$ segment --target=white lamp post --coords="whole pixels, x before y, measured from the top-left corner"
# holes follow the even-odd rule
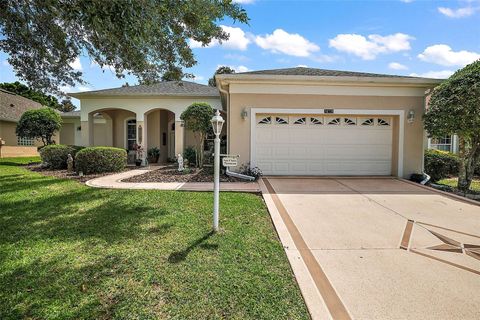
[[[215,114],[211,120],[213,131],[215,135],[214,144],[214,196],[213,219],[213,228],[215,232],[219,230],[219,192],[220,184],[219,180],[220,170],[220,136],[224,122],[225,122],[220,113],[218,109]]]

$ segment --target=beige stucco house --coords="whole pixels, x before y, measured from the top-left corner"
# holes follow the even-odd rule
[[[147,147],[157,146],[161,148],[161,161],[172,158],[193,143],[190,133],[184,130],[180,115],[192,102],[206,102],[223,111],[226,120],[227,153],[239,155],[239,162],[257,166],[267,175],[389,175],[407,177],[411,174],[423,171],[423,154],[427,141],[422,123],[426,93],[438,84],[441,80],[411,77],[305,68],[297,68],[259,71],[216,76],[218,89],[189,82],[165,82],[150,86],[135,86],[71,94],[82,102],[79,117],[70,117],[69,133],[61,133],[62,144],[67,137],[76,144],[91,145],[104,145],[128,148],[135,142]]]
[[[231,75],[217,75],[217,83],[226,103],[227,119],[228,153],[240,155],[240,162],[250,162],[251,166],[258,166],[266,175],[389,175],[407,177],[411,174],[422,172],[425,135],[422,123],[422,115],[425,109],[425,94],[438,84],[440,80],[410,77],[304,68],[257,71]]]
[[[16,132],[16,127],[17,123],[24,112],[31,109],[38,109],[42,107],[41,104],[8,91],[0,89],[0,157],[33,156],[38,155],[37,150],[37,146],[43,145],[41,142],[33,139],[28,139],[17,137]]]
[[[146,150],[157,146],[160,150],[160,162],[166,162],[168,158],[173,159],[188,146],[194,145],[193,134],[186,131],[180,118],[181,113],[194,102],[205,102],[217,109],[222,109],[219,92],[216,88],[185,81],[170,81],[149,85],[127,86],[118,88],[69,94],[80,100],[81,106],[80,112],[67,113],[63,116],[64,126],[61,131],[60,140],[62,144],[73,144],[87,146],[111,146],[132,150],[134,143],[140,145]]]

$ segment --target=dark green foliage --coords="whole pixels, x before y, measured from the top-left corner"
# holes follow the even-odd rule
[[[220,66],[215,72],[213,76],[208,80],[208,85],[214,87],[216,87],[216,84],[215,75],[220,74],[231,74],[235,73],[235,70],[227,66]]]
[[[59,109],[61,105],[59,103],[56,97],[49,95],[45,94],[38,90],[32,89],[25,85],[17,81],[12,83],[0,83],[0,88],[16,94],[34,101],[46,106],[56,109]]]
[[[48,164],[48,167],[52,169],[67,169],[67,158],[68,154],[71,154],[73,158],[75,155],[75,148],[70,146],[64,145],[48,145],[44,147],[39,151],[43,163]]]
[[[196,162],[196,151],[194,147],[190,146],[189,146],[184,150],[183,157],[184,159],[188,160],[188,164],[191,166],[195,166]]]
[[[458,71],[434,90],[430,100],[430,105],[424,117],[425,127],[430,136],[439,138],[443,136],[457,134],[459,138],[459,151],[460,161],[458,177],[458,188],[463,191],[468,190],[474,176],[475,166],[480,160],[480,60],[469,65]]]
[[[117,172],[123,170],[127,163],[127,154],[125,150],[120,148],[106,147],[87,147],[77,152],[75,159],[75,168],[77,172],[82,172],[86,174],[109,172]]]
[[[212,130],[211,120],[214,114],[214,110],[208,103],[198,102],[191,105],[182,113],[180,117],[185,123],[185,127],[187,130],[191,130],[194,134],[196,145],[196,154],[197,158],[196,162],[197,166],[202,167],[203,165],[203,156],[204,144],[205,138],[208,132]]]
[[[460,162],[459,156],[448,152],[436,150],[429,150],[425,152],[425,172],[432,177],[432,182],[436,182],[445,178],[455,176],[458,174],[458,170]]]
[[[70,112],[75,110],[76,108],[71,101],[71,99],[63,99],[60,104],[56,109],[62,112]]]
[[[2,0],[1,4],[0,17],[0,49],[9,56],[8,60],[18,77],[25,81],[33,88],[58,94],[62,85],[73,86],[77,83],[84,83],[81,72],[70,65],[81,55],[86,55],[101,67],[109,66],[114,69],[117,77],[122,78],[125,72],[137,76],[141,83],[146,83],[160,81],[161,75],[175,68],[188,68],[197,64],[187,40],[192,39],[206,45],[215,39],[220,41],[228,39],[228,34],[217,24],[225,18],[244,23],[248,21],[247,15],[240,5],[229,0],[223,1],[214,0],[176,1],[153,0],[135,1],[76,0],[68,1],[53,0],[49,1],[34,0],[30,1]]]
[[[157,147],[151,147],[153,148],[149,148],[147,152],[148,160],[150,163],[154,163],[158,162],[158,161],[160,154],[160,149]]]
[[[60,130],[62,124],[62,120],[59,113],[48,107],[45,107],[40,109],[34,109],[26,111],[21,117],[17,125],[16,130],[17,136],[33,139],[41,139],[44,145],[49,145],[54,143],[52,138],[56,131]]]

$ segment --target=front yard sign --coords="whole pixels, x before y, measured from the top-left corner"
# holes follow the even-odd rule
[[[238,164],[237,157],[223,157],[222,161],[223,165],[223,166],[228,167],[236,167]]]

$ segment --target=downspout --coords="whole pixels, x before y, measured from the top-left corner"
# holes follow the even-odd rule
[[[227,124],[227,137],[231,136],[230,135],[230,122],[229,97],[229,93],[227,90],[223,89],[221,83],[217,82],[219,91],[225,95],[226,99]],[[254,181],[255,177],[250,176],[230,171],[228,167],[226,169],[226,175],[229,176],[250,181]],[[229,150],[229,139],[227,139],[227,153]]]
[[[226,175],[246,180],[253,181],[255,180],[255,177],[250,176],[234,172],[230,171],[228,167],[226,169]]]

